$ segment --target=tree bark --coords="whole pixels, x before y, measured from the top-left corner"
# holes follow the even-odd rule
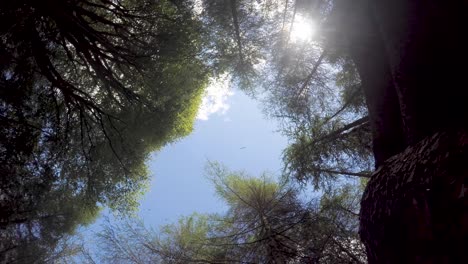
[[[392,83],[397,91],[407,144],[411,145],[436,132],[447,129],[467,128],[468,109],[465,105],[468,99],[467,89],[462,88],[466,82],[466,67],[462,66],[468,59],[468,44],[466,20],[468,1],[442,1],[402,0],[377,0],[369,2],[372,10],[368,16],[373,18],[383,40],[392,78]]]
[[[423,140],[414,146],[407,149],[402,153],[387,160],[384,165],[375,172],[366,189],[361,202],[360,227],[361,238],[366,246],[369,263],[466,263],[468,259],[468,170],[466,163],[468,156],[468,131],[459,131],[457,132],[440,132]]]
[[[399,103],[395,88],[393,84],[389,64],[385,52],[385,48],[379,31],[373,19],[368,15],[370,11],[370,7],[367,0],[359,0],[355,1],[341,0],[339,9],[344,13],[343,30],[345,34],[349,53],[357,69],[361,79],[361,83],[365,96],[372,130],[373,140],[373,149],[376,168],[380,166],[386,159],[404,150],[406,142],[404,136]]]
[[[468,99],[468,90],[461,86],[466,82],[465,69],[460,63],[468,60],[468,28],[465,22],[468,5],[466,1],[380,0],[361,0],[353,3],[355,22],[348,25],[350,33],[359,29],[361,33],[350,39],[350,54],[358,69],[365,93],[374,134],[374,155],[378,166],[367,186],[362,200],[360,233],[367,250],[369,263],[468,263],[468,168],[465,164],[468,160],[468,107],[464,107]]]

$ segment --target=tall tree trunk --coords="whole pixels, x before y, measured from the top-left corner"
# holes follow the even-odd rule
[[[395,88],[393,83],[388,61],[385,53],[385,49],[381,35],[373,20],[369,15],[370,8],[366,0],[359,0],[353,1],[345,0],[341,0],[337,9],[343,12],[344,21],[342,23],[343,30],[351,59],[353,60],[361,79],[361,83],[366,100],[372,132],[373,140],[373,149],[375,161],[375,166],[378,167],[388,158],[404,150],[405,146],[405,141],[402,124],[399,103]]]
[[[463,1],[382,0],[362,0],[353,2],[347,10],[353,10],[348,31],[350,38],[350,53],[360,73],[374,133],[374,154],[379,167],[370,180],[361,202],[361,238],[366,246],[370,263],[468,263],[468,168],[465,164],[468,160],[468,107],[464,107],[468,100],[467,88],[461,88],[465,82],[465,67],[460,64],[468,61],[468,41],[466,37],[468,28],[464,22],[468,4]]]
[[[401,153],[387,160],[384,165],[377,170],[369,182],[361,202],[360,225],[360,237],[366,246],[369,263],[468,263],[468,168],[466,164],[468,157],[468,131],[462,131],[458,132],[441,132],[425,139]]]
[[[466,85],[466,68],[462,66],[468,59],[468,29],[466,21],[466,16],[468,9],[468,1],[376,0],[369,2],[371,6],[371,12],[368,16],[373,17],[384,41],[386,57],[388,58],[393,84],[397,91],[406,138],[409,145],[416,143],[420,140],[441,130],[467,127],[468,109],[465,105],[468,99]]]

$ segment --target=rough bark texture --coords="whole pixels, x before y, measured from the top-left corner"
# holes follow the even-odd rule
[[[468,213],[467,209],[468,167],[468,106],[468,91],[466,87],[466,68],[460,62],[468,62],[468,29],[466,25],[467,1],[403,0],[358,0],[354,9],[356,18],[363,17],[359,28],[365,33],[351,41],[351,53],[361,76],[374,132],[374,154],[379,167],[372,177],[366,189],[361,206],[361,237],[366,247],[370,263],[468,263]]]
[[[361,237],[366,246],[369,263],[468,263],[468,131],[463,131],[437,133],[408,148],[404,152],[389,159],[373,175],[366,189],[361,204]]]

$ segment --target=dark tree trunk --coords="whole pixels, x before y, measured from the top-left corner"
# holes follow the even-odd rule
[[[370,6],[372,12],[368,15],[375,18],[376,24],[384,41],[386,55],[393,79],[393,84],[399,97],[400,108],[406,136],[409,145],[416,143],[420,140],[438,131],[446,129],[455,129],[467,126],[468,109],[465,105],[467,101],[466,69],[465,64],[468,60],[468,24],[466,19],[468,12],[468,1],[378,0],[372,0]]]
[[[375,161],[375,166],[378,167],[388,158],[404,150],[405,146],[405,142],[398,98],[392,80],[390,69],[388,64],[383,41],[379,31],[373,19],[368,15],[369,11],[369,6],[365,4],[366,0],[350,1],[344,0],[343,10],[351,14],[345,24],[348,27],[344,30],[348,33],[349,53],[351,58],[354,62],[361,78],[361,83],[366,100],[372,130],[373,140],[373,149]]]
[[[362,208],[360,217],[361,225],[360,235],[366,246],[369,263],[468,263],[468,183],[467,179],[468,171],[468,131],[459,132],[445,132],[437,133],[408,148],[404,152],[389,159],[374,174],[367,187],[361,203]]]
[[[350,42],[350,53],[360,73],[374,133],[374,154],[378,168],[370,180],[363,197],[361,207],[361,238],[366,246],[370,263],[468,263],[468,139],[468,98],[464,63],[468,62],[468,28],[465,18],[468,10],[466,1],[378,0],[343,1],[353,3],[346,9],[351,11],[348,33]]]

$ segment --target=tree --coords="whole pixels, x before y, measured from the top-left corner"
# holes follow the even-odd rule
[[[280,122],[281,126],[280,131],[294,143],[284,153],[285,171],[289,177],[303,181],[312,180],[317,188],[333,182],[339,175],[369,177],[373,166],[371,135],[371,130],[359,76],[354,65],[343,50],[343,45],[337,45],[329,32],[336,32],[333,16],[333,1],[258,1],[232,1],[235,5],[222,4],[218,1],[205,1],[207,11],[201,15],[209,21],[220,21],[214,27],[211,22],[207,24],[208,30],[215,28],[215,32],[233,45],[230,50],[244,58],[242,66],[255,71],[247,82],[251,87],[240,87],[250,93],[263,99],[266,114]],[[296,19],[314,19],[316,26],[325,30],[318,32],[313,40],[297,41],[292,34]],[[215,41],[213,45],[215,50],[224,50],[225,46]],[[234,76],[239,76],[238,66],[230,66]],[[242,52],[255,55],[255,57],[242,56]],[[232,18],[234,6],[238,19]]]
[[[365,263],[364,247],[359,243],[357,231],[358,224],[357,216],[360,193],[362,189],[347,185],[321,197],[320,201],[304,202],[299,199],[299,191],[291,186],[277,183],[265,175],[258,178],[249,176],[244,173],[230,171],[218,163],[210,163],[208,168],[212,182],[219,196],[228,206],[226,213],[210,215],[194,214],[180,219],[177,223],[166,225],[157,233],[146,228],[138,221],[128,220],[116,224],[108,223],[99,235],[103,262],[113,263],[273,263]]]
[[[320,87],[328,87],[320,67],[327,60],[330,66],[352,64],[359,76],[359,84],[367,110],[369,129],[372,135],[372,153],[376,170],[368,185],[362,201],[361,220],[361,237],[366,245],[370,263],[456,262],[467,257],[464,249],[467,245],[466,218],[466,173],[462,162],[466,159],[465,142],[467,110],[463,106],[468,93],[459,87],[464,81],[464,67],[455,67],[466,58],[463,15],[467,7],[463,2],[452,3],[411,1],[336,1],[314,1],[314,9],[302,9],[305,1],[297,1],[287,16],[289,0],[286,3],[284,18],[294,18],[300,11],[322,15],[317,19],[322,22],[323,31],[317,43],[309,43],[309,47],[292,49],[293,53],[282,51],[269,58],[279,65],[272,83],[279,82],[279,89],[273,90],[275,115],[286,116],[287,126],[293,125],[293,133],[299,140],[286,151],[286,158],[296,177],[318,181],[317,172],[324,166],[334,165],[334,157],[344,152],[354,152],[360,143],[347,148],[338,148],[334,151],[319,145],[312,153],[307,147],[312,143],[320,142],[323,136],[312,133],[330,120],[319,116],[322,110],[310,108],[311,98],[317,102],[330,102],[330,96],[336,96],[337,92],[320,96],[324,89],[311,92],[310,83],[315,77]],[[325,103],[326,113],[334,118],[346,101],[332,111],[328,111],[330,104]],[[305,69],[295,62],[290,69],[281,67],[291,61],[305,60]],[[318,43],[318,52],[307,53]],[[291,44],[288,39],[279,43]],[[347,123],[342,122],[341,128],[347,127]],[[356,157],[365,161],[367,156]],[[300,57],[294,57],[294,50]],[[322,159],[327,156],[333,159]]]
[[[205,36],[208,41],[206,49],[206,55],[211,65],[216,72],[220,72],[229,71],[237,81],[237,83],[244,90],[251,89],[252,79],[254,79],[258,71],[255,66],[259,64],[264,58],[264,53],[268,51],[268,47],[272,45],[271,37],[276,35],[277,31],[272,24],[275,20],[274,17],[267,12],[262,12],[276,9],[279,1],[274,0],[262,1],[228,0],[217,1],[211,0],[202,0],[198,8],[197,12],[203,24]]]
[[[77,226],[91,222],[105,205],[123,214],[136,208],[138,198],[146,187],[149,177],[144,163],[151,152],[190,133],[209,73],[203,61],[203,39],[200,33],[201,25],[193,16],[190,3],[183,1],[57,1],[53,0],[1,2],[0,79],[0,199],[1,261],[29,262],[26,258],[18,259],[23,253],[40,261],[39,251],[49,252],[61,237],[72,232]]]
[[[362,32],[350,36],[350,54],[361,76],[374,135],[374,154],[378,168],[371,179],[363,197],[361,213],[361,236],[367,248],[370,263],[412,262],[416,263],[439,262],[455,262],[467,257],[464,249],[467,245],[466,220],[466,201],[464,186],[466,174],[462,168],[465,155],[464,133],[467,110],[462,106],[467,97],[466,91],[457,87],[464,82],[462,73],[465,67],[455,67],[449,70],[442,65],[458,65],[457,61],[466,57],[465,49],[466,41],[461,36],[464,29],[461,13],[466,11],[465,3],[426,3],[418,1],[363,1],[345,8],[353,8],[345,23],[351,28],[359,27]]]

